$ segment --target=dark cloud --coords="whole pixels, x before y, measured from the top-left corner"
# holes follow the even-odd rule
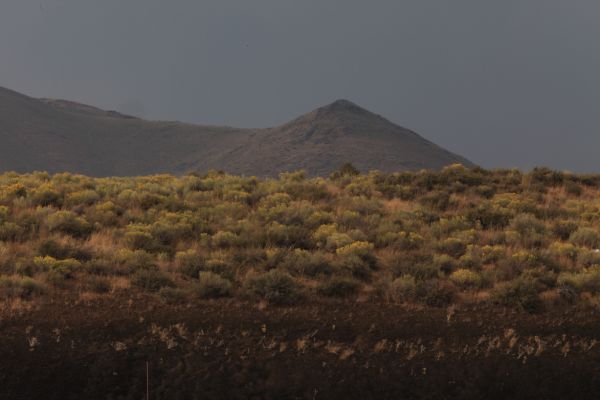
[[[595,0],[508,0],[502,1],[448,0],[338,0],[172,0],[3,0],[0,4],[0,85],[36,96],[68,98],[110,109],[142,110],[146,117],[249,127],[273,126],[337,98],[348,98],[400,124],[416,130],[428,138],[487,167],[530,167],[538,164],[579,171],[600,171],[600,133],[597,127],[600,94],[599,3]]]

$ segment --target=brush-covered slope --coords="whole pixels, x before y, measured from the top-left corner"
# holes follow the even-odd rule
[[[425,168],[437,169],[452,163],[471,164],[468,160],[449,152],[417,135],[347,101],[341,100],[316,110],[279,127],[264,129],[244,129],[186,124],[178,122],[149,121],[64,100],[36,99],[0,87],[0,171],[14,170],[21,172],[40,170],[55,172],[67,171],[95,176],[122,175],[137,175],[159,173],[181,173],[192,170],[205,171],[213,168],[246,175],[274,176],[283,171],[305,169],[310,175],[327,174],[346,162],[351,162],[363,171],[375,169],[383,171],[411,170]]]

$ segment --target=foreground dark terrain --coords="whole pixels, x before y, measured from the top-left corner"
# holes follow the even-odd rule
[[[63,298],[37,305],[32,309],[4,310],[0,326],[0,398],[5,399],[142,399],[146,389],[145,365],[150,364],[149,388],[152,399],[381,399],[416,398],[439,399],[533,399],[597,398],[600,389],[600,324],[596,310],[555,311],[536,316],[500,309],[408,309],[404,307],[348,302],[312,303],[297,307],[266,307],[260,304],[231,301],[200,302],[176,307],[154,302],[147,296],[125,296],[120,298],[78,300]]]

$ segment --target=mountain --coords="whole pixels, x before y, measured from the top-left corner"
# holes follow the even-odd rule
[[[198,125],[166,121],[150,121],[65,100],[37,99],[0,87],[0,171],[12,171],[25,172],[39,170],[54,172],[66,171],[94,176],[119,176],[164,173],[179,173],[217,169],[238,174],[265,176],[276,176],[279,172],[305,169],[310,175],[326,175],[346,162],[351,162],[362,171],[377,169],[386,172],[427,168],[435,170],[452,163],[460,163],[470,166],[471,162],[428,141],[414,132],[401,127],[346,100],[340,100],[311,112],[279,127],[260,129],[251,129]]]

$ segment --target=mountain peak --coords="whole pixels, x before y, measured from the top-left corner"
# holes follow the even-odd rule
[[[342,108],[357,107],[361,108],[360,107],[351,101],[346,99],[338,99],[328,105],[330,106],[328,107],[338,107]]]
[[[47,170],[51,172],[67,171],[98,176],[180,173],[191,170],[206,171],[212,169],[247,175],[276,176],[279,172],[304,169],[311,175],[326,175],[346,162],[351,162],[361,171],[377,170],[388,172],[428,168],[435,169],[454,163],[472,165],[468,161],[437,146],[415,133],[363,108],[348,100],[341,99],[305,114],[286,124],[268,129],[246,129],[215,127],[127,118],[119,114],[64,100],[42,100],[29,97],[4,89],[0,89],[0,172],[12,170],[21,171]]]
[[[348,100],[344,99],[338,99],[332,103],[317,110],[327,112],[339,112],[360,113],[369,113],[367,110]]]

